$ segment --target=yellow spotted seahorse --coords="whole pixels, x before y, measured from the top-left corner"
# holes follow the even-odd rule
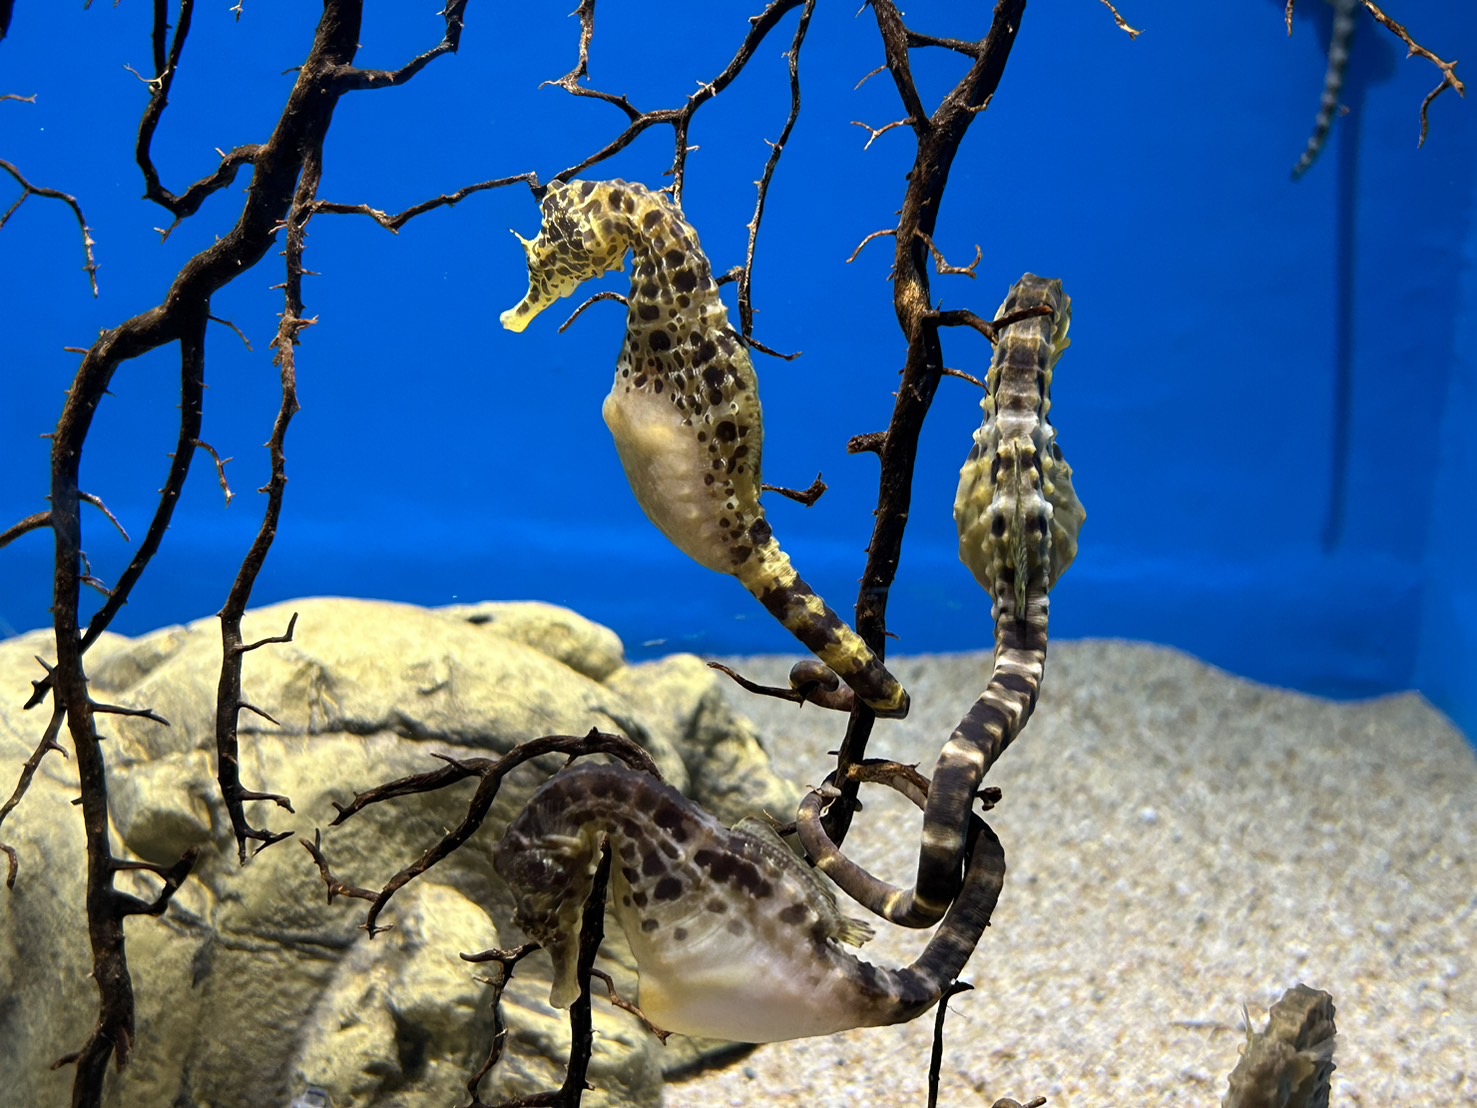
[[[996,643],[993,672],[987,687],[943,747],[929,786],[915,886],[905,891],[880,880],[840,853],[820,822],[825,797],[814,791],[802,803],[797,819],[798,836],[818,867],[859,903],[892,922],[921,928],[938,922],[958,893],[971,809],[985,772],[1025,726],[1039,694],[1046,656],[1049,607],[1047,593],[1073,563],[1084,513],[1048,417],[1053,370],[1068,345],[1071,304],[1060,282],[1027,274],[1012,288],[1000,311],[1002,317],[1030,309],[1049,310],[1000,329],[982,406],[985,416],[961,475],[955,507],[961,559],[994,600]]]
[[[521,239],[527,255],[530,288],[523,300],[500,317],[505,328],[521,333],[539,313],[585,281],[622,268],[628,251],[634,258],[625,340],[603,413],[634,494],[648,517],[678,548],[708,569],[734,576],[878,715],[898,718],[907,714],[909,697],[870,647],[803,582],[774,538],[760,501],[763,425],[755,372],[745,343],[733,328],[695,231],[669,199],[639,184],[618,181],[550,183],[541,201],[542,227],[535,240]]]

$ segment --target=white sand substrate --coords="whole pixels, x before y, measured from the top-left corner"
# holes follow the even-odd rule
[[[1477,759],[1464,737],[1416,694],[1345,705],[1255,685],[1168,650],[1121,642],[1053,644],[1042,702],[1028,729],[986,780],[1005,792],[989,821],[1005,845],[1009,870],[1000,904],[966,974],[977,988],[950,1001],[940,1103],[989,1106],[997,1097],[1047,1096],[1049,1108],[1219,1104],[1243,1038],[1243,1004],[1259,1029],[1282,990],[1300,981],[1333,993],[1339,1031],[1333,1105],[1398,1106],[1477,1105]],[[667,1106],[807,1105],[813,1108],[924,1105],[932,1016],[908,1025],[765,1046],[726,1070],[668,1086]],[[879,724],[869,753],[932,766],[937,750],[986,680],[987,655],[902,658],[893,667],[914,697],[909,719]],[[819,781],[844,726],[841,716],[734,692],[733,700],[762,727],[780,771],[803,785]],[[846,846],[880,876],[911,885],[920,827],[918,813],[883,789],[870,789]],[[884,926],[862,954],[879,964],[906,964],[923,946],[925,934]],[[783,684],[787,663],[776,659],[728,659],[750,677]]]

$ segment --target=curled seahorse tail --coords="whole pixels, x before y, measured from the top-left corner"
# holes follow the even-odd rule
[[[991,828],[977,817],[971,815],[966,837],[968,860],[963,886],[917,960],[909,966],[889,973],[897,1014],[891,1022],[906,1022],[933,1007],[951,984],[958,980],[990,920],[1002,889],[1006,868],[1003,847]]]
[[[758,542],[750,555],[737,568],[734,576],[808,649],[812,651],[880,717],[903,718],[909,710],[909,696],[865,641],[847,624],[801,578],[770,532],[767,522],[761,520],[750,530]]]
[[[1048,419],[1053,370],[1069,343],[1071,304],[1059,281],[1026,274],[1009,292],[1000,315],[1045,309],[1000,330],[982,407],[985,417],[962,471],[955,507],[961,559],[994,601],[996,649],[990,681],[943,748],[929,784],[915,884],[904,890],[877,879],[846,857],[830,840],[820,819],[825,797],[816,791],[806,798],[797,814],[797,832],[817,866],[854,899],[891,922],[917,928],[937,923],[959,891],[969,815],[985,773],[1026,725],[1037,699],[1044,670],[1049,612],[1047,593],[1072,564],[1085,513],[1071,485],[1071,474]]]
[[[835,846],[820,823],[825,801],[819,791],[809,794],[798,809],[796,826],[800,841],[818,868],[864,907],[896,925],[927,928],[943,919],[959,892],[969,824],[960,814],[970,812],[985,774],[1025,726],[1037,701],[1045,665],[1049,603],[1044,592],[1034,591],[1029,596],[1026,620],[1015,619],[1011,595],[1005,595],[997,623],[997,647],[991,679],[983,693],[956,727],[940,753],[927,794],[916,879],[911,889],[902,889],[872,875]]]

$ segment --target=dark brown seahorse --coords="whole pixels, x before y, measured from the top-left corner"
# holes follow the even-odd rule
[[[871,927],[840,915],[833,890],[764,823],[749,819],[730,829],[659,779],[624,767],[583,763],[554,775],[532,798],[493,851],[494,866],[515,894],[515,922],[550,952],[555,968],[551,1004],[565,1008],[580,992],[576,975],[580,922],[603,845],[611,847],[611,903],[639,967],[639,1005],[649,1020],[666,1030],[744,1042],[770,1042],[908,1021],[931,1008],[963,970],[995,908],[1005,872],[1004,852],[990,829],[976,818],[970,826],[965,886],[916,962],[902,969],[882,968],[863,961],[839,945],[869,939]]]
[[[1073,563],[1084,513],[1048,417],[1053,369],[1067,345],[1072,305],[1060,282],[1027,274],[1012,288],[1000,311],[1002,316],[1044,306],[1050,312],[1003,327],[998,337],[982,406],[985,416],[962,472],[955,507],[961,559],[992,598],[996,642],[993,672],[987,687],[945,744],[933,772],[925,809],[917,876],[913,888],[904,890],[880,880],[844,856],[827,835],[821,821],[824,797],[813,791],[802,804],[796,825],[802,842],[817,866],[863,906],[894,923],[924,928],[938,921],[959,891],[966,830],[974,800],[986,771],[1022,730],[1036,704],[1044,670],[1048,633],[1048,592]]]
[[[763,429],[756,375],[745,343],[732,327],[696,232],[668,198],[641,185],[619,181],[550,183],[541,202],[542,228],[533,241],[520,238],[527,254],[530,287],[525,299],[500,317],[505,328],[521,332],[539,313],[585,281],[622,268],[628,251],[634,258],[625,340],[603,413],[634,494],[648,517],[679,549],[709,569],[732,575],[880,716],[901,717],[908,713],[908,695],[864,641],[800,578],[775,539],[760,502]]]

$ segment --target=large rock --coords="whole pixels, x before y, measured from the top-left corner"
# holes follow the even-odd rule
[[[326,903],[323,883],[307,852],[287,841],[240,865],[215,781],[214,714],[221,653],[218,623],[205,620],[133,640],[105,635],[88,655],[94,698],[153,710],[171,722],[102,715],[119,856],[169,864],[189,847],[201,847],[200,861],[162,919],[129,923],[129,957],[138,996],[138,1048],[131,1066],[111,1084],[112,1105],[281,1105],[312,1084],[330,1091],[337,1107],[455,1103],[490,1043],[491,1013],[481,968],[456,955],[521,940],[488,854],[503,825],[561,759],[549,757],[511,774],[486,824],[462,849],[396,896],[383,919],[395,927],[371,941],[362,929],[364,901]],[[793,811],[794,788],[773,775],[751,727],[725,706],[713,672],[691,657],[627,668],[614,634],[564,610],[532,604],[486,604],[438,610],[342,599],[313,599],[257,610],[244,621],[247,641],[280,634],[298,612],[294,639],[245,656],[244,698],[276,721],[245,711],[240,718],[242,778],[247,788],[290,795],[294,814],[261,801],[247,807],[252,822],[310,840],[318,828],[337,877],[375,889],[462,819],[472,783],[371,807],[340,827],[328,828],[336,802],[386,780],[439,767],[431,755],[493,756],[540,735],[617,731],[645,745],[669,780],[730,820],[762,810]],[[83,1041],[96,1012],[81,899],[85,860],[72,763],[52,753],[0,833],[21,855],[17,888],[0,894],[0,1034],[6,1044],[7,1104],[64,1103],[72,1072],[47,1067]],[[537,955],[522,962],[504,1000],[508,1047],[483,1096],[508,1096],[558,1085],[569,1040],[565,1014],[549,1008],[547,962]],[[663,1066],[691,1063],[695,1047],[660,1046],[628,1016],[597,1000],[591,1105],[658,1104]],[[14,705],[40,673],[32,655],[52,656],[47,636],[35,633],[0,645],[0,683]],[[0,761],[17,767],[36,745],[48,717],[45,706],[30,713],[0,712]],[[630,962],[616,927],[602,955],[626,991],[634,991]],[[125,874],[119,885],[146,892],[149,880]]]

